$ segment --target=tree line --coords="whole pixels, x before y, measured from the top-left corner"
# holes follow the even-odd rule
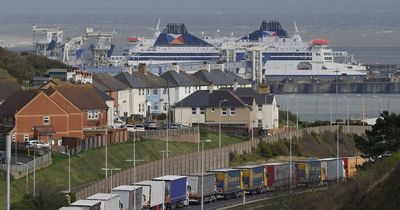
[[[68,66],[59,61],[49,59],[44,56],[34,55],[30,53],[26,52],[16,53],[0,47],[0,68],[5,70],[21,84],[27,83],[25,81],[30,81],[36,76],[45,76],[48,69],[55,68],[67,68]]]

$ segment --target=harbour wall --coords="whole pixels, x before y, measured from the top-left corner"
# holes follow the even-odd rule
[[[347,78],[339,78],[338,82],[335,81],[335,79],[326,79],[304,78],[286,78],[284,79],[268,79],[267,82],[270,92],[275,94],[296,93],[336,93],[336,84],[338,93],[343,93],[347,94],[352,93],[358,93],[362,94],[367,93],[386,93],[391,94],[400,93],[400,82],[395,80],[379,79],[375,79],[367,80],[369,79]]]

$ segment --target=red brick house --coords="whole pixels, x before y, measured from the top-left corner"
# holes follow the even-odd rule
[[[51,87],[45,90],[38,90],[18,91],[7,99],[4,103],[0,105],[0,134],[8,134],[21,143],[29,139],[39,139],[45,142],[49,140],[58,140],[64,137],[72,137],[81,139],[87,136],[107,134],[107,106],[103,99],[101,98],[92,85],[76,85],[71,84]]]
[[[39,139],[45,142],[51,139],[61,139],[61,137],[68,135],[68,128],[69,114],[60,106],[47,95],[44,92],[35,90],[31,90],[27,91],[18,91],[7,99],[0,107],[0,132],[10,134],[13,138],[19,142],[23,142],[30,139]]]
[[[107,117],[107,113],[108,107],[104,100],[100,96],[96,90],[91,84],[77,85],[71,84],[66,85],[60,85],[51,87],[45,91],[52,97],[57,98],[54,94],[56,92],[60,93],[68,102],[72,105],[77,109],[82,113],[82,128],[85,136],[96,135],[106,135],[106,129],[108,126]]]

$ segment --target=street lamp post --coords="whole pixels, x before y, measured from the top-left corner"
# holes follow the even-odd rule
[[[357,96],[362,97],[362,116],[361,120],[362,118],[362,124],[364,128],[365,125],[364,119],[365,115],[365,96],[363,95],[358,94]]]
[[[332,127],[333,117],[333,99],[332,95],[326,94],[323,95],[325,96],[329,96],[330,98],[330,124]]]
[[[27,164],[21,162],[17,162],[17,165],[24,165],[26,169],[26,192],[28,195],[29,191],[29,186],[28,182],[29,178],[29,168]]]
[[[134,135],[133,144],[133,159],[129,159],[125,161],[132,162],[133,162],[133,183],[137,182],[136,181],[136,162],[144,161],[143,159],[139,160],[136,159],[136,131],[133,131]],[[134,210],[136,210],[136,196],[134,196]]]
[[[202,144],[201,159],[201,210],[205,209],[204,208],[204,142],[211,142],[211,140],[201,140]]]
[[[342,96],[346,99],[347,109],[347,131],[350,132],[350,120],[349,105],[349,100],[347,96]]]
[[[379,102],[378,109],[379,112],[378,115],[379,118],[381,111],[381,97],[379,95],[375,95],[372,97],[377,98],[378,98],[378,104]]]
[[[119,171],[122,169],[120,168],[102,168],[103,169],[101,170],[110,171],[110,179],[111,177],[110,187],[111,199],[113,196],[113,190],[112,192],[113,184],[113,171]],[[114,204],[112,202],[112,205],[111,210],[113,210],[113,208]]]
[[[166,209],[165,208],[165,182],[164,178],[165,174],[165,165],[164,161],[165,157],[165,153],[166,153],[168,152],[164,150],[159,152],[162,153],[162,181],[163,185],[162,190],[163,188],[162,193],[162,210]]]
[[[68,167],[68,193],[71,193],[71,155],[68,151],[68,153],[64,152],[61,152],[61,154],[68,155],[69,162]]]
[[[221,148],[221,118],[222,114],[221,103],[228,101],[229,100],[224,99],[224,100],[219,101],[219,108],[220,112],[219,119],[219,148]]]
[[[298,104],[298,96],[295,94],[291,95],[292,98],[293,96],[296,100],[296,130],[298,130],[299,126],[298,125],[299,121],[299,117]]]
[[[33,155],[34,159],[34,163],[33,176],[34,177],[33,180],[33,188],[34,198],[36,195],[36,162],[35,158],[36,154],[36,147],[35,145],[33,146],[34,150]]]
[[[341,122],[337,121],[332,123],[336,123],[337,127],[336,143],[337,157],[337,182],[339,182],[339,167],[340,155],[339,138],[339,124],[345,124],[345,122]]]
[[[286,126],[288,130],[289,128],[289,96],[287,96],[286,99]]]
[[[289,176],[290,174],[289,183],[289,191],[291,194],[292,182],[292,178],[293,174],[292,163],[293,162],[292,159],[292,134],[290,130],[289,132]],[[294,127],[295,126],[291,126],[287,128],[290,129],[290,127]]]
[[[122,169],[120,168],[102,168],[102,170],[106,171],[110,171],[110,180],[111,178],[110,183],[110,191],[112,195],[113,181],[113,171],[119,171]]]

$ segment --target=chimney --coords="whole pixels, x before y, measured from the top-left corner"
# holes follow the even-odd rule
[[[147,75],[147,68],[145,63],[139,63],[138,71],[143,74]]]
[[[213,85],[212,81],[208,87],[208,89],[209,93],[213,93],[214,87],[214,83]]]
[[[224,68],[224,63],[220,61],[218,63],[217,61],[217,66],[223,73],[225,69]]]
[[[237,91],[238,85],[238,83],[236,79],[234,81],[233,87],[233,91]]]
[[[203,64],[202,69],[203,69],[209,72],[211,71],[211,65],[206,62],[203,62]]]
[[[180,69],[178,64],[176,63],[172,63],[172,69],[178,73],[179,73]]]

